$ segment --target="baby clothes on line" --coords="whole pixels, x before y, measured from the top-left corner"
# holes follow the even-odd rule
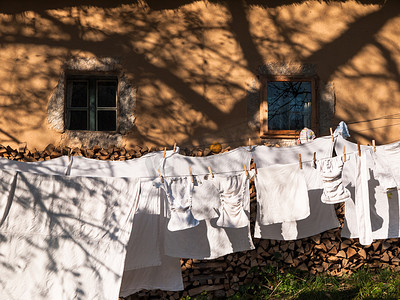
[[[338,156],[333,158],[321,160],[319,164],[320,171],[323,183],[323,193],[321,197],[321,202],[328,204],[334,204],[343,202],[349,200],[350,196],[350,191],[343,186],[342,179],[342,174],[344,161],[342,156]]]
[[[331,137],[321,137],[309,142],[305,144],[282,148],[259,146],[254,147],[252,151],[253,159],[257,166],[257,169],[270,167],[274,165],[297,164],[297,168],[299,168],[298,162],[299,158],[298,154],[301,154],[302,160],[302,173],[305,180],[308,194],[310,214],[304,219],[293,222],[264,225],[256,218],[254,237],[259,238],[279,240],[298,239],[309,237],[330,229],[339,227],[340,225],[335,211],[334,206],[325,204],[321,202],[322,189],[322,181],[318,170],[313,164],[314,151],[317,159],[328,158],[332,156],[333,144]],[[257,193],[260,191],[256,185]]]
[[[369,205],[371,230],[373,239],[383,239],[400,237],[400,204],[397,189],[388,191],[387,187],[391,185],[389,182],[394,182],[393,174],[385,168],[386,167],[381,165],[382,161],[376,156],[372,146],[360,145],[361,152],[365,154],[366,163],[368,169],[367,174],[368,198],[361,198],[366,205]],[[356,182],[356,158],[345,163],[343,170],[343,185],[350,191],[353,201],[345,201],[345,216],[341,236],[348,238],[360,238],[358,215],[359,206],[356,202],[355,196]],[[351,142],[344,139],[339,135],[335,140],[335,153],[342,154],[344,145],[347,153],[347,158],[351,152],[354,156],[358,156],[357,144]],[[384,149],[387,145],[383,146],[376,146],[376,153]],[[392,161],[396,161],[394,157]],[[396,144],[395,142],[391,147]]]
[[[165,254],[170,256],[183,258],[206,259],[212,259],[235,252],[255,249],[250,234],[250,221],[245,227],[237,228],[221,227],[216,224],[221,210],[221,202],[220,193],[214,184],[208,169],[210,167],[214,175],[224,175],[228,176],[237,175],[244,172],[244,164],[249,171],[251,155],[245,148],[238,148],[228,152],[211,156],[203,157],[188,157],[176,153],[167,158],[164,163],[163,173],[165,178],[172,177],[189,177],[189,165],[192,170],[194,185],[192,199],[192,212],[195,219],[199,221],[198,225],[188,229],[176,231],[165,230],[164,242]],[[247,215],[250,212],[249,179],[243,180],[244,198],[241,202]],[[165,217],[169,216],[168,206],[166,206]]]
[[[297,235],[293,222],[307,218],[310,214],[309,200],[306,182],[303,174],[303,170],[299,168],[299,164],[290,164],[288,165],[275,165],[264,168],[258,168],[255,178],[255,182],[257,193],[257,222],[261,225],[268,225],[278,223],[283,223],[282,234],[287,239],[295,239]],[[291,222],[290,225],[285,223],[287,222]]]
[[[179,177],[173,178],[169,177],[169,178],[164,179],[164,183],[163,188],[168,200],[170,215],[170,219],[167,226],[168,230],[173,231],[183,230],[197,226],[199,223],[199,221],[195,219],[192,213],[192,197],[194,185],[188,177]]]
[[[221,202],[218,221],[216,222],[217,226],[229,228],[236,228],[247,227],[249,224],[249,217],[246,213],[244,207],[248,205],[247,203],[243,203],[243,200],[247,198],[245,194],[246,190],[246,181],[247,179],[245,173],[241,173],[234,175],[222,175],[216,174],[211,180],[218,190]]]
[[[0,299],[117,299],[122,275],[126,249],[132,227],[132,222],[137,204],[139,183],[139,179],[115,178],[91,178],[18,173],[14,196],[4,221],[0,227],[0,271],[2,275],[0,279]]]

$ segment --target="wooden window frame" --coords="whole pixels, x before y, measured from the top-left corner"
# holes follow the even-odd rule
[[[65,130],[71,131],[88,132],[94,132],[117,133],[119,126],[119,83],[120,81],[117,75],[113,74],[102,74],[97,73],[93,74],[66,74],[65,93],[65,109],[64,118]],[[70,107],[70,104],[68,100],[68,89],[72,81],[88,81],[88,106],[85,108],[80,108]],[[98,106],[98,82],[102,81],[115,81],[117,86],[116,95],[116,107],[102,107]],[[87,111],[87,129],[78,130],[74,129],[69,129],[67,124],[68,114],[72,110],[83,110]],[[98,123],[97,112],[100,111],[115,111],[116,119],[115,130],[98,130]]]
[[[319,126],[318,121],[318,112],[317,89],[317,77],[293,76],[280,76],[260,75],[259,78],[261,84],[260,93],[260,138],[297,138],[301,130],[268,130],[268,82],[275,81],[304,81],[311,82],[311,128],[317,135]]]

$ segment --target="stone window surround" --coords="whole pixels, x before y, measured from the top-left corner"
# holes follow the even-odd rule
[[[48,103],[47,112],[47,118],[49,126],[54,130],[61,133],[61,144],[74,144],[81,146],[92,147],[97,144],[103,147],[108,147],[113,145],[118,146],[122,146],[122,136],[132,131],[135,126],[136,87],[131,84],[124,73],[119,59],[108,57],[104,58],[90,57],[74,57],[67,60],[63,67],[63,70],[58,83],[51,95]],[[74,74],[81,73],[92,74],[117,75],[118,79],[118,109],[117,132],[86,131],[74,131],[65,129],[65,86],[66,74]]]

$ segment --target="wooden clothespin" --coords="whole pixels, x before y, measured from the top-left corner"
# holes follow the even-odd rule
[[[166,147],[164,147],[163,159],[164,158],[166,157]]]
[[[157,170],[162,183],[164,183],[163,177],[160,170],[158,168]]]
[[[333,132],[332,128],[330,128],[330,133],[332,141],[334,141]]]
[[[214,176],[212,172],[211,168],[209,165],[208,169],[212,179],[213,177],[214,179]]]
[[[347,147],[343,146],[343,161],[346,162],[346,148]]]
[[[372,140],[373,151],[376,152],[376,147],[375,140]]]
[[[191,166],[189,166],[189,172],[191,180],[191,183],[194,183],[194,179],[193,178]]]
[[[251,150],[251,139],[250,137],[248,142],[249,150],[250,152]]]
[[[361,156],[361,151],[360,142],[357,142],[358,154],[360,158]]]
[[[68,152],[68,162],[72,161],[71,160],[72,150],[71,148]]]
[[[302,163],[301,154],[300,153],[298,154],[299,160],[299,168],[302,169]]]
[[[316,167],[316,152],[314,152],[313,155],[313,165],[315,169]]]
[[[244,166],[244,170],[247,177],[248,177],[248,172],[245,164],[242,166]]]
[[[173,150],[174,153],[176,150],[176,143],[174,143]]]

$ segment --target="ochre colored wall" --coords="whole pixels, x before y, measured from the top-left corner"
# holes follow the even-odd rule
[[[64,142],[63,134],[50,128],[47,119],[48,102],[63,72],[63,65],[71,57],[115,57],[120,59],[125,74],[137,88],[135,130],[123,138],[122,144],[128,146],[139,145],[203,145],[214,141],[244,144],[250,136],[256,143],[260,133],[248,125],[247,104],[249,87],[256,77],[258,66],[268,63],[309,63],[314,65],[321,82],[333,82],[335,97],[334,118],[320,120],[325,128],[334,127],[341,120],[348,122],[354,138],[366,144],[373,138],[380,144],[400,139],[398,119],[400,115],[400,2],[391,0],[383,4],[365,4],[354,1],[166,1],[100,1],[94,6],[92,1],[79,1],[66,0],[54,2],[44,1],[37,5],[29,1],[8,4],[0,13],[0,144],[11,146],[24,143],[30,148],[43,148],[50,143],[57,145]],[[319,134],[329,133],[325,130]]]

